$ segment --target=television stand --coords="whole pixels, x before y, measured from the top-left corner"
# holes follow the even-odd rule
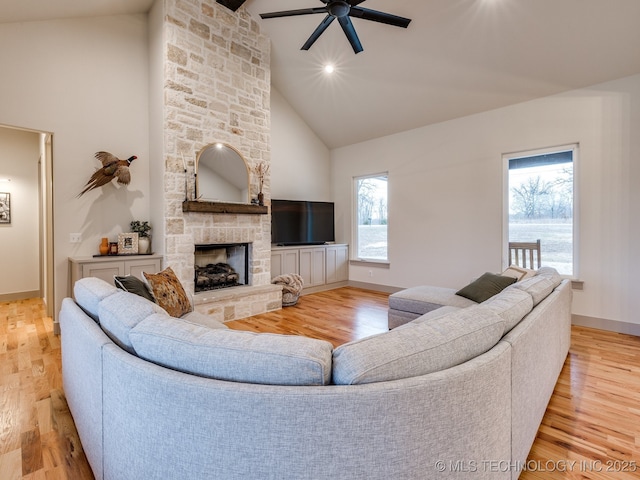
[[[302,276],[304,284],[303,294],[336,288],[346,285],[348,280],[348,244],[322,244],[318,245],[273,246],[271,252],[271,278],[284,274],[296,273]]]

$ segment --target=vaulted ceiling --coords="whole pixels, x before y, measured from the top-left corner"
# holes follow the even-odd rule
[[[640,0],[366,0],[360,6],[413,19],[407,30],[354,17],[353,23],[365,51],[355,55],[337,21],[333,23],[307,52],[299,49],[325,16],[320,14],[261,20],[259,13],[323,6],[322,0],[246,0],[243,5],[261,25],[261,29],[272,40],[272,83],[329,148],[333,148],[594,84],[640,72]],[[94,0],[87,2],[72,0],[1,0],[0,22],[8,22],[147,11],[154,0]],[[335,72],[328,76],[322,71],[326,63],[335,65]]]

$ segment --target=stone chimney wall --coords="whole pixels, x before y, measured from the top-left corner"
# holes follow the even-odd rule
[[[270,215],[221,214],[182,212],[182,203],[185,199],[194,200],[194,165],[197,154],[204,146],[217,142],[228,143],[241,152],[250,169],[260,162],[270,163],[270,43],[268,38],[260,33],[258,25],[243,7],[234,13],[212,0],[179,0],[165,2],[164,34],[165,38],[164,83],[164,150],[165,154],[164,201],[166,236],[165,264],[172,267],[187,290],[194,292],[194,244],[231,243],[251,243],[250,285],[270,285]],[[256,197],[258,192],[257,178],[251,174],[250,196]],[[270,182],[267,174],[263,189],[267,205],[270,197]],[[185,189],[185,164],[187,172]]]

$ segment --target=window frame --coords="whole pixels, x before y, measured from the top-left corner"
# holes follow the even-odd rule
[[[352,177],[352,203],[351,241],[354,248],[350,248],[352,256],[350,260],[354,262],[372,264],[389,265],[389,178],[389,174],[387,170],[381,172],[362,175],[356,175]],[[385,259],[364,257],[359,255],[359,226],[358,221],[359,217],[358,212],[358,192],[357,185],[358,181],[371,178],[379,178],[384,176],[387,181],[387,236],[387,250]]]
[[[502,234],[503,252],[502,268],[507,269],[509,262],[509,164],[510,160],[526,157],[531,157],[548,154],[572,151],[573,183],[573,194],[572,243],[572,267],[573,271],[571,275],[562,275],[563,278],[578,279],[579,277],[579,213],[579,184],[578,180],[579,176],[579,143],[573,143],[536,149],[511,152],[502,154],[503,168],[503,230]]]

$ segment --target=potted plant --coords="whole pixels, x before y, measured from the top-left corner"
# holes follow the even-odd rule
[[[130,227],[131,231],[138,234],[138,254],[151,254],[151,240],[149,232],[151,231],[151,227],[148,221],[139,221],[135,220],[130,223]]]

